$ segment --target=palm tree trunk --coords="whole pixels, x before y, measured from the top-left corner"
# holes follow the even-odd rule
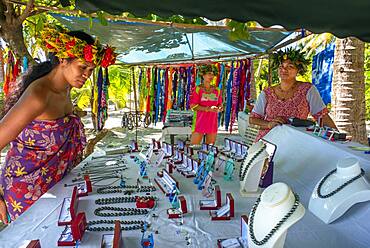
[[[367,137],[365,119],[366,108],[365,107],[365,95],[364,72],[364,43],[356,38],[347,38],[343,39],[336,39],[336,44],[334,62],[333,84],[332,99],[332,108],[334,120],[340,131],[345,132],[352,137],[353,140],[363,144],[368,144]]]

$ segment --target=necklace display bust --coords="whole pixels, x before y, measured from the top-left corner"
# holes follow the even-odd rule
[[[298,195],[294,194],[288,186],[284,183],[279,182],[271,185],[267,188],[265,190],[257,200],[250,213],[249,218],[248,247],[251,248],[257,247],[272,248],[279,248],[284,246],[284,244],[288,228],[290,227],[303,217],[305,213],[305,209],[299,201]]]
[[[247,197],[254,197],[260,195],[261,191],[259,187],[260,180],[263,168],[269,156],[268,152],[266,150],[266,145],[262,141],[258,141],[249,148],[248,154],[241,164],[240,173],[240,195]]]
[[[360,202],[369,201],[370,199],[370,185],[364,176],[364,172],[361,168],[358,159],[350,157],[339,160],[335,169],[331,171],[320,180],[315,187],[311,196],[308,209],[326,224],[328,224],[334,221],[340,217],[351,207],[355,204]]]

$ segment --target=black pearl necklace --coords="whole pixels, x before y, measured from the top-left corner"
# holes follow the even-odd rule
[[[96,209],[95,208],[94,214],[98,216],[105,217],[121,216],[138,215],[144,215],[148,214],[149,211],[147,209],[129,208],[113,207],[107,206],[103,206],[105,207],[100,207]],[[111,211],[106,213],[105,212],[102,211]]]
[[[149,199],[157,200],[157,197],[151,196],[130,196],[126,197],[118,197],[102,198],[95,200],[95,203],[99,205],[103,205],[119,203],[127,203],[136,202],[136,200],[138,197],[143,200],[151,200]]]
[[[97,191],[98,194],[102,194],[119,193],[123,193],[128,190],[133,189],[137,192],[151,192],[156,191],[156,187],[154,186],[142,186],[140,187],[136,185],[125,185],[124,187],[118,186],[110,186],[98,188]]]
[[[338,170],[336,169],[335,169],[331,171],[319,182],[319,184],[317,188],[317,194],[319,198],[328,198],[334,195],[350,184],[356,180],[360,178],[364,175],[365,171],[362,169],[360,174],[352,178],[346,182],[341,185],[337,188],[329,193],[324,195],[321,193],[321,189],[326,180]]]
[[[95,221],[89,221],[87,224],[87,230],[90,231],[114,231],[114,226],[106,226],[94,227],[92,226],[98,225],[109,224],[114,225],[115,221],[116,220],[97,220]],[[137,230],[141,229],[143,232],[143,227],[145,223],[144,221],[134,220],[136,221],[120,221],[121,226],[121,230],[126,231],[133,230]]]
[[[249,233],[253,243],[259,246],[263,245],[268,242],[268,241],[279,229],[294,212],[295,212],[299,205],[299,196],[295,193],[293,193],[295,197],[295,201],[292,207],[288,213],[282,218],[266,236],[260,241],[257,240],[254,233],[254,217],[256,210],[257,209],[261,199],[261,196],[258,198],[254,205],[250,214]]]
[[[250,166],[259,155],[265,150],[266,146],[264,143],[260,150],[257,151],[248,162],[245,166],[244,172],[243,169],[243,165],[247,156],[244,160],[241,167],[240,168],[239,175],[240,181],[244,181],[244,179],[246,175],[247,171],[248,171]]]

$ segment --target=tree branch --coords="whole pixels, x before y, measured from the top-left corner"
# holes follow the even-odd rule
[[[28,16],[29,17],[40,14],[46,12],[47,12],[47,10],[37,9],[38,10],[34,10],[31,12],[30,13]]]
[[[22,22],[28,17],[32,10],[34,6],[34,0],[29,0],[27,3],[26,7],[24,11],[19,18],[20,23],[24,23]]]

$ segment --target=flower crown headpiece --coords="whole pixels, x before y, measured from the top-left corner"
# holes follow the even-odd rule
[[[199,72],[202,76],[203,75],[209,72],[213,72],[214,75],[217,75],[218,74],[218,70],[217,66],[209,64],[207,65],[202,65],[198,67]]]
[[[90,45],[86,42],[76,37],[70,36],[66,32],[60,31],[50,28],[45,28],[41,33],[42,42],[41,43],[46,50],[55,54],[58,58],[62,59],[73,58],[77,58],[87,62],[91,62],[95,64],[95,65],[99,65],[105,68],[109,66],[114,64],[116,59],[117,55],[114,51],[114,48],[107,46],[102,46],[96,39],[94,44]]]
[[[288,59],[297,67],[298,71],[299,74],[304,75],[307,70],[308,65],[310,64],[310,60],[305,58],[305,54],[304,53],[299,51],[300,50],[295,50],[291,48],[289,48],[284,51],[279,51],[272,54],[272,69],[274,70],[278,68],[282,63],[283,61]]]

